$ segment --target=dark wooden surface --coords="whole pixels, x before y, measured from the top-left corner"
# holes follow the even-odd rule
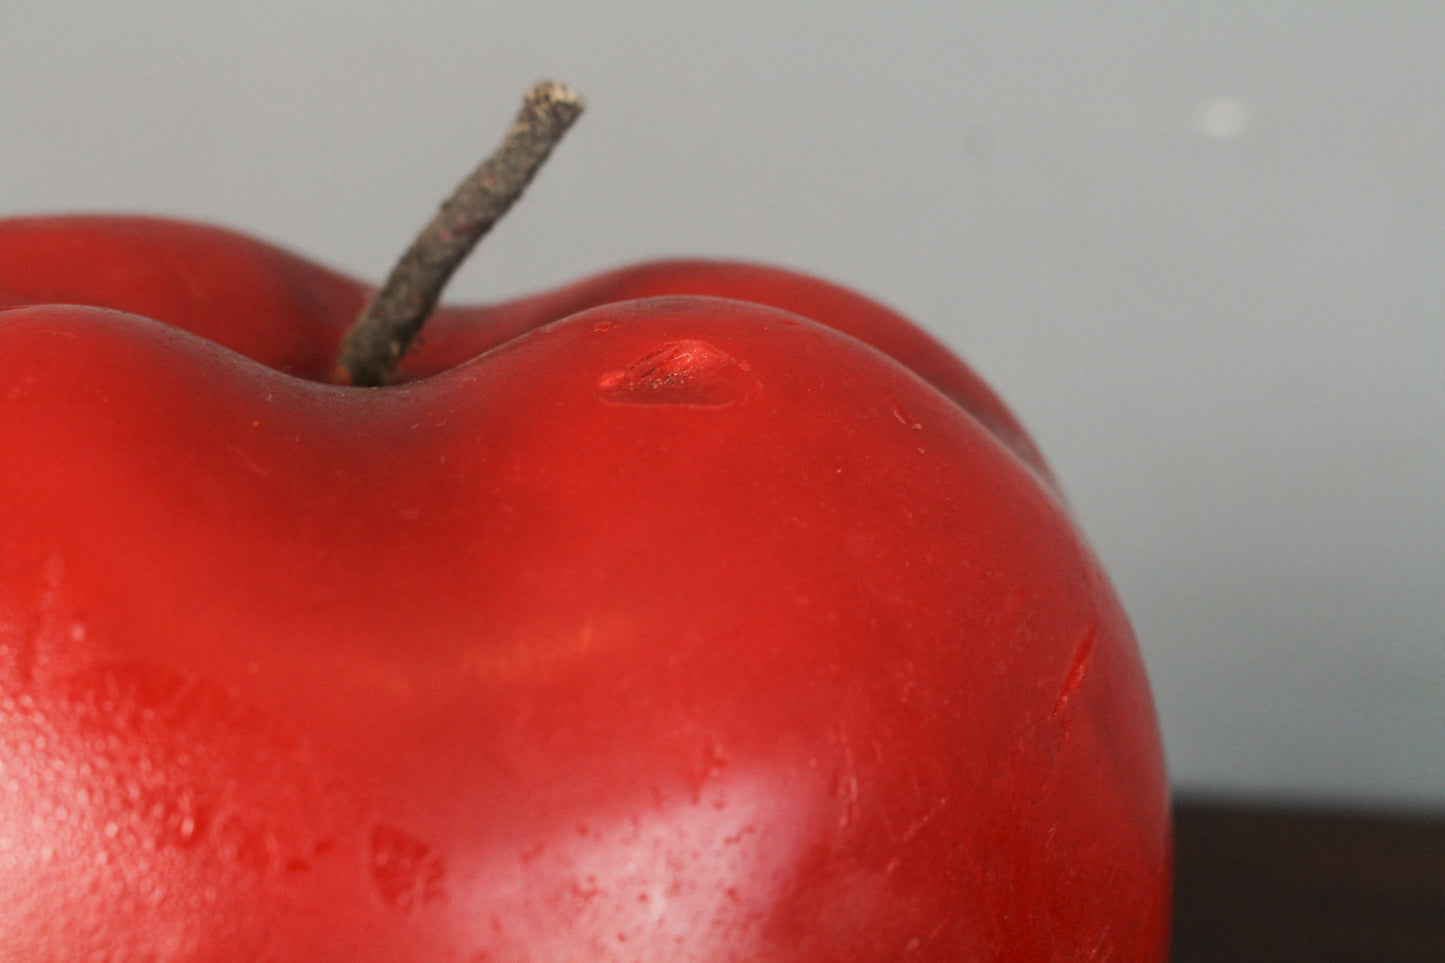
[[[1172,963],[1397,963],[1445,963],[1445,812],[1436,816],[1332,811],[1185,799],[1176,803],[1176,897]]]

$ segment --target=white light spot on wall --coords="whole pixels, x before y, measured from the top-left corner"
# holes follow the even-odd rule
[[[1240,100],[1229,97],[1217,97],[1205,102],[1200,108],[1197,115],[1197,126],[1201,132],[1213,138],[1227,140],[1238,138],[1246,132],[1250,124],[1249,108]]]

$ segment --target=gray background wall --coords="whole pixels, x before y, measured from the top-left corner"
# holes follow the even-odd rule
[[[963,352],[1013,404],[1049,455],[1134,617],[1157,691],[1175,783],[1182,788],[1394,804],[1445,805],[1445,391],[1438,373],[1445,356],[1445,4],[1400,2],[790,3],[773,0],[711,5],[619,0],[609,3],[112,3],[6,3],[0,13],[0,212],[138,209],[218,221],[277,240],[359,275],[377,279],[436,202],[498,137],[526,85],[551,74],[585,91],[592,108],[525,201],[463,272],[452,293],[471,300],[511,295],[631,260],[681,252],[785,263],[844,281],[899,307]]]

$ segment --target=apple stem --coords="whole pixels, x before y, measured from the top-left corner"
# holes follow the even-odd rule
[[[526,92],[522,107],[501,145],[458,186],[405,252],[344,339],[338,362],[355,386],[379,386],[393,383],[402,357],[439,300],[446,283],[482,237],[512,206],[585,107],[579,93],[561,83],[542,81]]]

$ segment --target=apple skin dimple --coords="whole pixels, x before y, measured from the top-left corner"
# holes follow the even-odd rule
[[[625,369],[608,373],[599,379],[598,386],[604,400],[620,404],[679,405],[708,408],[725,406],[744,400],[758,389],[758,383],[745,364],[704,341],[688,340],[665,343]]]

